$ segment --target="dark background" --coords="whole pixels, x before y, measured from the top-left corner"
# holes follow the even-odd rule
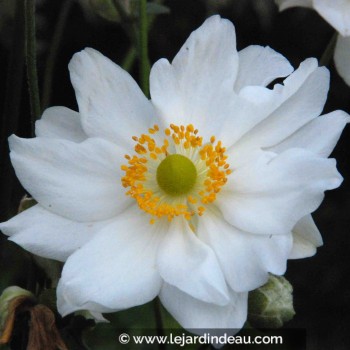
[[[350,132],[347,128],[332,155],[338,160],[338,168],[345,180],[338,190],[327,193],[324,202],[313,216],[324,238],[324,245],[313,258],[289,261],[286,276],[293,286],[296,316],[287,326],[307,329],[309,349],[328,349],[345,350],[350,348],[350,293],[348,285],[350,274],[349,242],[350,212],[350,164],[349,160]],[[307,57],[321,57],[335,31],[313,10],[295,8],[279,13],[273,2],[268,0],[204,1],[174,0],[163,2],[172,12],[157,17],[150,32],[149,50],[152,63],[162,57],[172,59],[188,36],[196,28],[211,14],[216,13],[233,21],[236,28],[238,50],[253,44],[268,45],[288,58],[295,68]],[[30,112],[25,77],[19,79],[20,85],[16,84],[19,68],[14,70],[13,59],[20,61],[20,55],[12,56],[14,19],[12,13],[4,10],[13,0],[5,0],[0,11],[0,83],[1,151],[0,214],[3,221],[15,213],[18,203],[24,192],[15,178],[8,161],[7,136],[13,133],[23,137],[30,137]],[[63,38],[58,51],[53,80],[51,105],[63,105],[77,110],[73,89],[70,84],[67,66],[72,54],[88,46],[95,48],[120,65],[130,44],[128,38],[120,24],[106,21],[91,13],[84,12],[78,2],[74,2],[65,25]],[[37,10],[38,65],[39,83],[41,88],[52,37],[63,0],[40,1]],[[6,242],[4,236],[0,237],[0,291],[7,286],[15,284],[26,287],[30,272],[26,267],[28,256],[18,248]],[[332,60],[328,66],[331,72],[331,86],[324,113],[340,108],[350,113],[350,89],[338,75]],[[137,63],[130,72],[138,80]]]

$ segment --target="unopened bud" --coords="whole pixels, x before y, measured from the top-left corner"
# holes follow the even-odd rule
[[[282,327],[284,323],[292,319],[295,314],[293,306],[293,294],[292,296],[293,289],[291,284],[282,276],[278,276],[270,275],[268,282],[261,287],[249,293],[248,320],[254,328],[277,328]]]

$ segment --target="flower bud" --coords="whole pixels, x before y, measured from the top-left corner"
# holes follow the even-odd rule
[[[248,320],[254,328],[277,328],[282,327],[284,323],[292,319],[295,314],[293,306],[293,298],[292,294],[293,290],[292,285],[282,276],[278,276],[270,275],[268,282],[261,287],[249,293]]]

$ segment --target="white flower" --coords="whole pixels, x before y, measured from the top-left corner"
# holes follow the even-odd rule
[[[316,59],[306,59],[295,72],[287,60],[269,47],[251,46],[237,53],[234,26],[228,21],[214,15],[191,35],[172,62],[162,59],[153,64],[150,79],[151,101],[144,96],[131,76],[98,52],[88,48],[74,56],[69,67],[79,106],[79,114],[61,106],[48,108],[36,126],[36,139],[10,138],[11,159],[21,183],[39,203],[0,226],[13,242],[34,253],[66,262],[58,288],[58,309],[64,315],[83,308],[98,312],[112,312],[148,302],[158,295],[166,308],[184,328],[241,328],[247,316],[247,293],[265,283],[269,272],[280,275],[285,272],[287,259],[311,256],[323,241],[310,215],[321,203],[325,191],[339,186],[342,180],[334,159],[327,159],[350,117],[340,110],[319,117],[325,103],[329,84],[329,70],[318,66]],[[272,90],[265,87],[277,78],[288,76],[283,85],[276,84]]]
[[[350,84],[350,0],[275,0],[281,11],[291,7],[296,7],[296,6],[312,8],[316,10],[325,20],[339,32],[334,53],[334,61],[339,74],[349,86]]]

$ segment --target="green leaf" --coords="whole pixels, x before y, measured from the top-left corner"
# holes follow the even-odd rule
[[[166,6],[161,4],[149,2],[148,4],[147,2],[147,14],[154,15],[169,14],[171,9]]]
[[[113,22],[119,22],[121,21],[121,17],[119,13],[114,4],[113,0],[89,0],[89,3],[94,13],[95,13],[104,19]],[[124,1],[122,1],[120,6],[124,6]]]

